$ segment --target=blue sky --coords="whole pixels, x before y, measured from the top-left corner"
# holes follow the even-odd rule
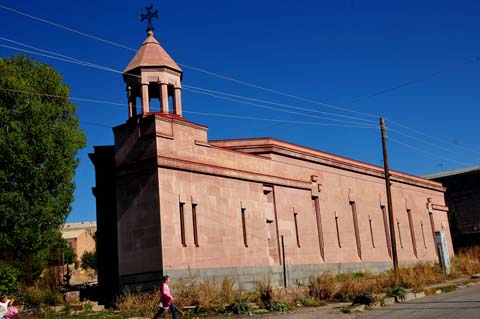
[[[380,135],[378,128],[321,126],[317,123],[378,126],[378,116],[385,116],[389,130],[389,151],[391,168],[413,174],[422,174],[480,164],[480,143],[478,137],[480,60],[479,22],[480,2],[472,0],[402,1],[353,0],[319,1],[284,0],[200,1],[67,1],[10,1],[0,0],[0,4],[137,50],[145,38],[145,24],[139,21],[145,6],[151,4],[158,10],[160,18],[154,21],[155,37],[177,62],[184,65],[184,86],[191,86],[288,105],[283,106],[261,103],[277,110],[212,97],[183,89],[184,118],[209,126],[209,139],[220,139],[268,136],[382,166]],[[82,129],[87,133],[88,146],[79,152],[80,163],[75,180],[77,187],[69,221],[95,220],[95,201],[90,188],[94,186],[94,168],[87,156],[95,145],[109,145],[113,143],[112,127],[123,123],[127,118],[125,87],[121,75],[30,54],[37,60],[48,63],[61,73],[71,89],[71,97],[126,103],[124,107],[96,103],[76,101]],[[91,39],[0,8],[1,37],[122,71],[135,52]],[[293,95],[353,110],[367,115],[347,112],[258,89],[195,71],[188,67],[195,67]],[[201,112],[315,124],[282,123],[194,114],[186,112]],[[318,111],[335,113],[356,118],[334,117],[351,123],[334,122],[318,118],[327,116]],[[0,46],[0,56],[5,57],[20,52]],[[0,39],[0,45],[20,46]],[[318,112],[288,108],[293,106]],[[305,114],[285,113],[281,110]]]

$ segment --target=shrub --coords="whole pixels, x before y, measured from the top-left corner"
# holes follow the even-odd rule
[[[246,314],[250,314],[252,311],[252,307],[250,303],[244,300],[233,303],[227,308],[235,314],[243,315]]]
[[[44,294],[44,304],[52,306],[60,305],[64,304],[63,295],[63,293],[59,291],[55,290],[46,290]]]
[[[64,303],[63,297],[63,293],[57,290],[52,290],[37,286],[32,286],[34,287],[29,287],[25,289],[21,297],[26,304],[32,307],[38,307],[46,305],[54,306],[59,305],[63,305]]]
[[[371,293],[364,293],[357,296],[353,299],[353,304],[362,304],[367,306],[371,306],[375,304],[378,300],[376,296]]]
[[[0,263],[0,293],[11,294],[17,291],[17,275],[16,270],[12,267],[2,263]]]
[[[289,310],[289,305],[281,301],[276,300],[272,302],[271,302],[268,307],[269,310],[280,312],[284,312]]]
[[[33,286],[34,287],[30,287],[26,288],[23,294],[23,298],[25,303],[31,306],[36,307],[43,305],[45,300],[45,291],[37,287]]]
[[[308,285],[310,295],[315,298],[322,300],[331,300],[334,296],[336,292],[336,280],[332,273],[327,271],[323,273],[317,277],[311,277],[310,280],[309,287]]]
[[[404,300],[407,293],[407,290],[403,287],[399,286],[395,286],[392,291],[392,296],[395,297],[396,300],[401,301],[399,300]]]
[[[269,277],[266,277],[262,280],[260,280],[256,282],[257,290],[260,294],[260,298],[264,306],[267,307],[271,304],[272,300],[272,289],[271,282]]]
[[[97,261],[96,252],[88,252],[88,251],[84,253],[81,258],[81,267],[84,269],[92,269],[97,270]]]

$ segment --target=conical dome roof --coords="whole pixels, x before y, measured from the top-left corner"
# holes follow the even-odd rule
[[[125,69],[123,73],[126,73],[140,67],[166,67],[174,70],[180,72],[182,72],[181,68],[179,67],[166,51],[162,48],[160,44],[154,37],[152,31],[149,31],[147,37],[138,51],[134,57]]]

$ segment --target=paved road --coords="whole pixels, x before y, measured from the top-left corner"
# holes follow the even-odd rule
[[[444,319],[448,318],[463,319],[480,319],[480,284],[472,287],[467,288],[448,293],[431,296],[404,303],[381,308],[363,313],[355,318],[377,319],[421,319]]]
[[[240,317],[240,319],[249,319],[253,318],[262,319],[421,319],[444,319],[448,318],[459,319],[480,319],[480,284],[471,287],[448,293],[444,293],[390,306],[379,308],[361,313],[357,313],[347,314],[340,312],[340,308],[350,305],[350,303],[336,303],[316,308],[299,308],[294,311],[285,313],[270,313],[263,315],[259,315],[252,317]]]

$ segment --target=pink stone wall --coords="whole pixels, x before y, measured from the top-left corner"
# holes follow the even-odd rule
[[[286,261],[288,265],[392,262],[388,250],[382,206],[387,206],[382,168],[276,140],[275,139],[207,142],[206,128],[183,120],[151,115],[140,122],[140,130],[133,124],[116,129],[117,162],[120,178],[117,191],[120,274],[131,274],[151,271],[163,271],[216,268],[277,267],[281,265],[281,236],[284,240]],[[437,260],[433,239],[429,207],[444,207],[444,190],[440,184],[394,171],[392,189],[397,250],[401,262]],[[446,232],[452,254],[448,221],[445,211],[432,210],[436,230],[443,228]],[[317,215],[312,196],[318,196],[324,252],[321,256]],[[196,208],[198,247],[194,241],[193,204]],[[184,224],[182,229],[179,206],[183,206]],[[124,168],[127,163],[134,163],[132,167]],[[354,214],[359,227],[355,228]],[[244,228],[246,236],[247,248],[244,239]],[[186,240],[182,244],[182,232]],[[241,218],[244,211],[244,226]]]

